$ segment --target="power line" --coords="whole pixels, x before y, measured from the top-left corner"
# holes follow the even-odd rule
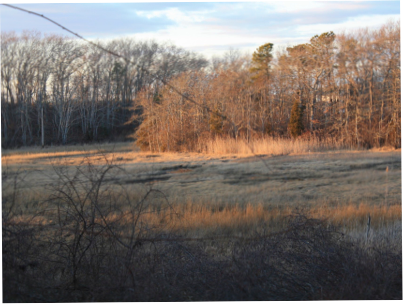
[[[86,39],[80,35],[72,31],[58,23],[51,19],[41,14],[31,11],[21,8],[8,4],[1,4],[3,5],[14,9],[19,10],[38,16],[47,20],[52,23],[53,23],[64,30],[69,32],[70,33],[92,45],[100,49],[113,55],[123,59],[128,62],[132,62],[123,56],[109,50],[91,41]]]
[[[96,43],[95,43],[72,31],[62,25],[51,19],[41,14],[28,10],[8,4],[1,4],[10,8],[18,10],[41,17],[68,32],[101,50],[124,60],[129,63],[136,65],[134,62],[119,54],[109,50]],[[224,120],[229,121],[235,127],[235,123],[222,114],[217,111],[213,111],[206,105],[202,105],[197,102],[193,99],[179,91],[176,87],[172,85],[167,81],[156,74],[151,72],[142,66],[142,70],[151,76],[157,79],[170,88],[176,93],[182,97],[189,102],[194,104],[200,108],[205,109],[208,113],[216,115],[220,117]],[[268,165],[260,155],[255,154],[252,148],[247,141],[246,143],[248,147],[255,156],[261,159],[265,166],[269,169]]]
[[[2,4],[2,5],[31,14],[35,15],[44,19],[52,23],[82,40],[114,56],[121,58],[127,62],[132,64],[136,66],[136,63],[117,53],[107,49],[98,44],[91,41],[78,34],[67,28],[55,21],[41,14],[28,10],[8,4]],[[220,113],[212,111],[208,106],[200,104],[191,98],[187,96],[181,92],[167,81],[143,67],[142,68],[143,71],[162,82],[165,85],[172,89],[173,91],[181,96],[188,101],[203,109],[207,110],[208,113],[213,113],[219,116],[225,120],[228,120],[226,116],[225,116]]]

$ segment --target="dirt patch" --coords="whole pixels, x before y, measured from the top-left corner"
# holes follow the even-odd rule
[[[78,158],[83,157],[81,158],[87,157],[94,156],[94,154],[88,153],[84,153],[76,154],[72,155],[68,153],[64,154],[54,155],[45,156],[41,156],[37,158],[43,160],[43,159],[47,160],[54,159],[63,159],[67,157],[71,157]]]
[[[178,173],[176,174],[181,173],[185,173],[190,172],[193,170],[191,169],[180,169],[171,171],[169,172],[173,173]]]
[[[133,158],[126,158],[122,157],[118,157],[117,156],[116,161],[121,162],[130,162],[134,160]]]
[[[151,154],[153,155],[145,155],[145,158],[156,158],[161,156],[159,155],[155,155]]]
[[[165,176],[161,177],[151,177],[139,179],[133,179],[124,181],[125,184],[145,183],[153,183],[161,181],[165,181],[170,179],[170,176]]]
[[[189,165],[184,165],[180,164],[182,165],[177,165],[166,167],[162,167],[161,170],[164,170],[168,172],[177,172],[178,170],[182,170],[182,172],[188,172],[194,169],[199,168],[202,166],[200,165],[193,165],[187,164]]]

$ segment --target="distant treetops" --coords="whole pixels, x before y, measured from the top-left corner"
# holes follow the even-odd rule
[[[297,58],[302,67],[314,66],[318,64],[324,64],[321,62],[322,56],[329,55],[334,48],[333,43],[336,37],[333,31],[332,31],[313,36],[310,40],[310,43],[301,44],[287,48],[288,56]],[[272,53],[273,47],[273,43],[266,43],[257,48],[252,57],[252,61],[250,69],[251,77],[252,82],[258,82],[262,85],[269,80],[270,76],[271,64],[273,57]],[[289,134],[294,138],[300,136],[304,130],[303,118],[305,106],[301,101],[300,90],[296,91],[288,127]]]
[[[271,53],[273,49],[273,44],[271,43],[267,43],[257,48],[257,50],[253,53],[252,58],[252,66],[250,69],[250,71],[252,75],[252,80],[268,80],[270,72],[270,64],[272,60],[273,57]]]

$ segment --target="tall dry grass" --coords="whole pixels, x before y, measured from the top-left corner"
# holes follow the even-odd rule
[[[17,200],[18,184],[24,180],[16,175],[6,175],[2,177],[14,190],[2,193],[2,210],[3,280],[5,302],[63,302],[204,301],[366,299],[398,299],[402,298],[401,251],[401,233],[383,243],[375,243],[370,247],[344,237],[344,233],[330,224],[346,220],[356,228],[364,225],[369,212],[373,218],[373,226],[398,220],[401,228],[401,205],[374,207],[364,205],[327,207],[304,210],[305,214],[294,214],[291,208],[271,208],[261,205],[228,206],[215,204],[203,205],[192,203],[174,206],[168,202],[156,206],[152,193],[162,195],[161,191],[150,189],[139,199],[128,192],[129,185],[110,185],[107,181],[122,169],[105,159],[105,166],[98,167],[89,162],[73,171],[63,167],[54,167],[57,175],[43,209],[38,208],[34,214],[20,206]],[[312,219],[309,215],[316,215],[324,219]],[[283,228],[283,232],[274,233]]]
[[[283,155],[304,153],[313,152],[323,152],[337,150],[350,150],[354,148],[349,145],[329,139],[320,140],[316,138],[307,139],[303,138],[291,139],[274,138],[266,137],[267,138],[253,139],[249,143],[244,140],[240,139],[237,140],[233,138],[218,138],[204,142],[199,145],[200,152],[210,154],[234,154],[245,155],[262,154]]]
[[[246,236],[251,233],[264,226],[267,232],[276,232],[285,228],[286,224],[284,218],[291,216],[297,212],[302,212],[309,217],[323,219],[330,224],[341,227],[346,232],[353,232],[357,230],[365,231],[369,214],[372,220],[371,225],[372,229],[380,229],[401,220],[402,216],[402,209],[401,205],[378,206],[372,206],[362,203],[360,205],[324,206],[317,208],[312,208],[298,211],[294,208],[290,207],[278,208],[271,208],[267,206],[250,204],[243,206],[234,205],[218,206],[189,203],[175,206],[168,210],[158,211],[154,208],[149,209],[144,215],[144,220],[154,227],[162,222],[174,232],[178,232],[185,234],[202,236],[220,234],[242,235]]]

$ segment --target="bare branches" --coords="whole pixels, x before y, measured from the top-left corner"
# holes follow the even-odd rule
[[[51,22],[82,40],[83,40],[99,49],[100,49],[114,56],[122,59],[126,62],[131,64],[136,65],[137,63],[130,60],[128,58],[110,50],[105,48],[102,46],[86,39],[80,35],[68,29],[56,22],[48,18],[43,15],[11,5],[7,4],[2,4],[14,9],[20,10],[40,17],[45,19]],[[210,112],[210,109],[202,106],[197,103],[192,99],[185,95],[174,87],[164,78],[150,71],[146,67],[142,66],[140,70],[147,73],[162,82],[163,84],[168,86],[188,101],[198,106],[205,108]]]
[[[152,136],[154,141],[165,131],[174,130],[164,146],[161,142],[146,143],[150,150],[170,150],[178,143],[190,142],[190,146],[183,149],[196,149],[196,143],[215,136],[242,138],[249,143],[253,138],[274,137],[290,137],[289,123],[291,110],[296,92],[300,92],[300,103],[306,108],[302,123],[306,132],[305,137],[330,138],[346,144],[362,147],[389,145],[400,147],[400,36],[400,24],[389,24],[378,30],[336,35],[332,32],[316,35],[307,43],[291,47],[278,55],[276,60],[271,58],[271,44],[262,45],[262,72],[265,76],[254,82],[255,68],[249,59],[232,50],[222,59],[214,58],[210,69],[201,69],[207,65],[206,60],[173,45],[160,45],[155,42],[143,43],[120,39],[107,44],[92,42],[43,15],[7,4],[9,8],[17,9],[44,18],[89,44],[90,48],[75,44],[56,37],[49,37],[41,42],[37,34],[26,34],[22,37],[5,36],[2,40],[2,133],[5,140],[3,145],[34,144],[39,140],[39,117],[42,108],[46,119],[44,128],[48,145],[56,137],[58,144],[73,141],[90,141],[115,138],[118,134],[129,135],[140,123],[146,131],[154,123],[153,132],[142,132]],[[152,100],[155,121],[151,122],[143,103],[144,93]],[[27,45],[21,49],[22,40]],[[9,52],[11,48],[20,52]]]

